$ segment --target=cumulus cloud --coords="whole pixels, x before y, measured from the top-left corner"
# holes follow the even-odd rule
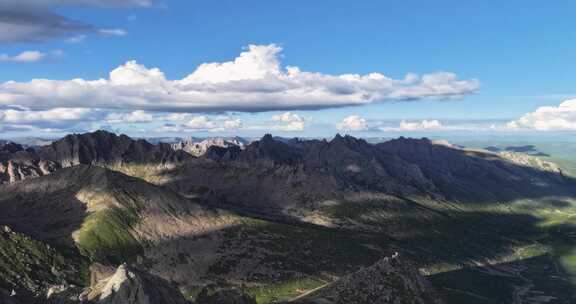
[[[289,112],[284,113],[272,116],[271,120],[274,122],[281,123],[278,125],[273,125],[273,129],[281,131],[290,132],[297,132],[304,131],[306,122],[305,118],[297,114]]]
[[[59,130],[69,130],[80,124],[96,121],[102,118],[99,111],[83,108],[57,108],[41,111],[33,111],[25,108],[11,106],[13,107],[0,108],[0,124],[3,128],[3,132],[12,131],[27,131],[40,130],[44,131]]]
[[[36,51],[24,51],[19,54],[12,56],[5,54],[0,54],[0,61],[3,62],[11,62],[24,63],[37,62],[41,60],[46,57],[46,54],[42,52]]]
[[[100,30],[89,24],[68,18],[56,12],[56,9],[61,7],[80,6],[107,8],[132,7],[147,7],[152,4],[152,0],[44,0],[40,1],[36,0],[0,0],[0,43],[33,42],[43,42],[51,39],[92,32],[97,32]]]
[[[159,68],[148,68],[134,61],[129,61],[110,72],[108,79],[86,80],[82,79],[62,80],[35,79],[29,82],[19,82],[11,81],[0,84],[0,104],[19,104],[30,108],[41,109],[56,107],[86,107],[175,112],[218,112],[233,111],[254,112],[301,109],[317,109],[367,104],[388,101],[430,99],[449,99],[460,98],[477,90],[479,86],[478,80],[460,80],[452,73],[441,72],[419,76],[411,74],[402,79],[392,79],[380,73],[373,73],[365,75],[352,74],[334,75],[302,71],[296,67],[282,67],[279,61],[281,47],[270,45],[251,45],[233,61],[221,63],[205,63],[181,80],[168,80]]]
[[[352,116],[345,117],[341,122],[336,125],[337,129],[343,131],[363,131],[368,130],[368,125],[367,120],[357,115],[350,115]]]
[[[430,120],[412,121],[408,121],[402,120],[397,127],[388,127],[380,128],[380,130],[385,131],[419,131],[438,130],[443,128],[442,123],[438,120]]]
[[[526,114],[516,120],[508,122],[505,129],[512,130],[526,130],[549,131],[565,131],[569,130],[571,131],[576,130],[576,99],[571,99],[563,102],[557,106],[550,106],[540,107],[534,111]]]
[[[141,110],[137,110],[132,112],[126,113],[110,113],[105,117],[105,121],[112,124],[121,123],[144,123],[153,121],[153,114]]]
[[[242,127],[242,123],[241,119],[223,115],[212,117],[201,115],[195,115],[187,113],[173,113],[159,119],[169,121],[171,122],[166,124],[158,131],[165,132],[223,132],[236,131]]]
[[[0,110],[0,121],[15,124],[25,124],[37,122],[76,121],[85,119],[87,115],[91,114],[93,110],[82,108],[56,108],[44,111],[33,111],[20,109],[18,110],[14,109]]]

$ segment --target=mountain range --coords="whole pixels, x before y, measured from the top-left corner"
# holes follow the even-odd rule
[[[83,134],[72,134],[46,145],[32,148],[9,142],[0,142],[0,243],[0,302],[13,303],[133,303],[159,303],[272,303],[290,301],[297,303],[517,303],[574,303],[573,276],[576,272],[573,215],[576,209],[576,180],[557,165],[537,157],[513,151],[494,151],[461,148],[439,140],[400,138],[374,144],[349,136],[336,135],[332,140],[279,139],[269,135],[251,142],[236,139],[155,143],[102,131]]]

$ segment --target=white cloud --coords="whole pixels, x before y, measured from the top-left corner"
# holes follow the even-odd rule
[[[19,82],[11,81],[0,84],[0,104],[19,104],[30,108],[43,109],[57,107],[84,107],[175,112],[213,112],[234,111],[255,112],[300,109],[315,109],[367,104],[398,100],[439,99],[450,99],[459,98],[476,91],[479,86],[478,80],[459,80],[454,74],[442,72],[419,76],[411,74],[402,79],[391,79],[379,73],[363,75],[354,74],[334,75],[302,71],[296,67],[282,68],[278,59],[281,48],[273,44],[269,45],[252,45],[237,58],[231,62],[202,64],[193,72],[182,80],[168,80],[158,68],[150,69],[131,60],[112,71],[109,78],[94,80],[74,79],[66,81],[59,80],[35,79],[29,82]]]
[[[228,116],[221,116],[211,117],[203,115],[198,116],[187,113],[176,113],[170,114],[161,119],[178,123],[170,123],[166,124],[159,130],[163,132],[224,132],[235,131],[243,127],[241,119]]]
[[[104,36],[117,36],[122,37],[120,36],[125,36],[128,34],[127,31],[126,31],[122,29],[102,29],[98,30],[98,33]]]
[[[115,123],[142,123],[149,122],[153,121],[153,115],[145,111],[137,110],[132,112],[126,113],[110,113],[105,117],[106,122],[114,124]]]
[[[56,108],[44,111],[16,110],[14,109],[0,110],[0,121],[5,123],[16,124],[25,124],[43,122],[75,121],[81,120],[92,113],[92,109],[78,108]]]
[[[571,99],[563,102],[558,106],[550,106],[540,107],[533,112],[528,113],[516,120],[507,123],[506,129],[511,130],[526,130],[549,131],[557,131],[576,130],[576,99]]]
[[[50,132],[56,130],[69,130],[74,128],[80,124],[97,121],[101,118],[98,111],[84,108],[58,108],[42,111],[34,111],[16,106],[4,109],[0,108],[0,125],[4,131],[35,131]]]
[[[282,50],[279,46],[273,44],[269,45],[250,45],[247,51],[243,52],[233,61],[221,63],[208,63],[202,64],[190,75],[179,82],[185,85],[188,84],[196,84],[203,83],[207,84],[228,83],[236,81],[257,80],[277,77],[281,75],[280,66],[277,56]]]
[[[367,120],[357,115],[352,115],[345,118],[339,123],[336,126],[338,130],[347,131],[363,131],[368,129],[368,125]]]
[[[442,123],[438,120],[428,120],[416,121],[408,122],[404,120],[402,120],[399,125],[399,128],[396,130],[403,131],[412,131],[433,130],[437,130],[443,128]]]
[[[45,58],[46,54],[42,52],[36,51],[24,51],[20,53],[20,54],[12,56],[4,54],[0,54],[0,61],[6,62],[10,62],[25,63],[37,62]]]
[[[291,132],[295,132],[304,131],[306,122],[305,118],[297,114],[289,112],[285,112],[285,113],[272,116],[271,120],[274,122],[278,122],[283,124],[273,126],[273,129],[281,131]]]

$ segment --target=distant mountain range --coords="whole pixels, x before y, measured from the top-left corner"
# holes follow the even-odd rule
[[[576,181],[555,164],[515,151],[468,150],[439,140],[400,138],[374,144],[349,136],[336,135],[332,140],[279,139],[269,135],[250,142],[240,138],[192,139],[153,143],[103,131],[70,135],[43,146],[33,148],[9,142],[0,142],[0,303],[44,303],[47,297],[55,303],[143,303],[145,298],[151,303],[271,303],[291,300],[296,303],[532,303],[544,298],[550,303],[570,303],[576,299],[571,282],[574,226],[572,216],[576,210]]]

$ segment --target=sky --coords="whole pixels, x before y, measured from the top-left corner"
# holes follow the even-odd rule
[[[309,137],[332,136],[337,132],[366,137],[388,137],[402,135],[494,135],[525,136],[572,135],[576,129],[576,74],[571,71],[576,60],[576,2],[568,0],[548,1],[474,1],[340,1],[144,0],[0,0],[0,137],[34,136],[45,137],[104,129],[142,137],[179,136],[259,136],[267,132],[282,136]]]

